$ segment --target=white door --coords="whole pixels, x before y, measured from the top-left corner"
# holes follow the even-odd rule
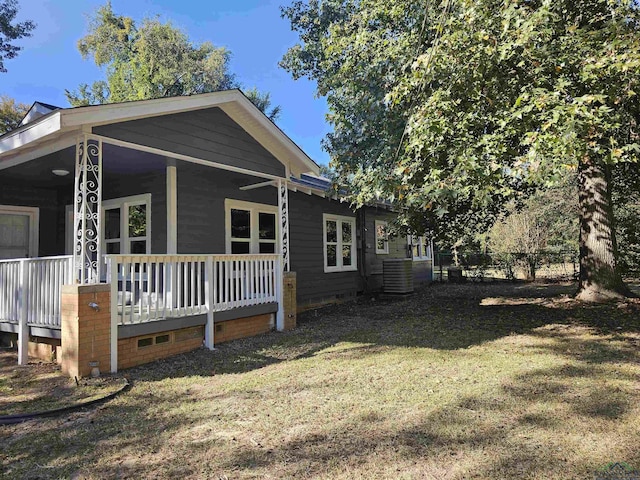
[[[37,255],[37,209],[25,207],[4,207],[0,206],[0,259],[22,258],[33,257]]]

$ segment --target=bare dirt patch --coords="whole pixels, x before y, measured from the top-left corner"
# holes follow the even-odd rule
[[[77,381],[62,374],[57,364],[31,359],[28,365],[22,366],[17,365],[17,354],[11,350],[0,350],[0,415],[28,414],[62,408],[104,397],[120,389],[123,384],[123,379],[107,376],[96,378],[81,379]]]

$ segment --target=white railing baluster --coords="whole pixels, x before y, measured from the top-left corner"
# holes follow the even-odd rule
[[[191,300],[190,309],[192,314],[193,314],[196,303],[195,291],[196,287],[195,278],[195,262],[190,262],[191,276],[190,288],[191,292]]]
[[[135,265],[132,259],[130,263],[129,272],[130,278],[130,282],[127,282],[130,287],[130,299],[129,303],[130,303],[129,323],[132,324],[134,323],[135,298]]]
[[[148,260],[146,263],[146,290],[147,296],[146,300],[147,304],[146,315],[147,321],[151,320],[151,288],[153,283],[153,279],[151,271],[151,264]]]
[[[167,308],[168,294],[169,290],[168,285],[168,279],[169,277],[167,272],[168,270],[167,262],[164,262],[162,268],[163,273],[162,284],[162,289],[163,309],[163,313],[162,317],[166,318]]]

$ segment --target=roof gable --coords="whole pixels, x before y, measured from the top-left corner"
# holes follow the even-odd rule
[[[286,174],[285,166],[224,112],[218,107],[139,119],[94,127],[93,132],[99,135],[208,161],[213,163],[224,164],[246,170],[282,177]]]
[[[292,174],[297,176],[307,172],[318,173],[318,166],[285,134],[258,109],[241,91],[237,89],[196,95],[166,98],[56,110],[28,124],[24,125],[0,138],[0,164],[4,157],[14,156],[38,143],[60,140],[64,135],[72,135],[105,125],[218,107],[253,138]]]

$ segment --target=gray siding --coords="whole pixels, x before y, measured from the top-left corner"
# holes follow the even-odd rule
[[[366,243],[363,247],[365,259],[365,269],[367,281],[367,289],[371,291],[377,291],[383,289],[383,261],[387,259],[400,258],[407,258],[411,255],[408,249],[406,236],[402,235],[389,238],[389,254],[376,254],[375,221],[380,220],[390,222],[394,220],[395,214],[387,210],[377,208],[367,207],[360,216],[364,218],[366,229]],[[422,284],[431,282],[432,261],[421,260],[412,262],[415,287]]]
[[[35,207],[39,208],[39,247],[38,256],[48,256],[64,254],[64,221],[65,209],[60,197],[61,189],[51,188],[40,188],[13,182],[11,183],[0,183],[0,205]]]
[[[178,238],[178,253],[185,254],[216,253],[221,254],[225,253],[225,210],[224,203],[226,198],[271,205],[278,205],[276,188],[269,186],[246,191],[240,190],[241,186],[258,183],[264,180],[243,175],[179,161],[177,168]]]
[[[342,296],[351,296],[363,290],[364,286],[359,271],[345,272],[324,273],[323,240],[323,213],[357,217],[355,213],[345,204],[315,196],[297,192],[289,192],[290,248],[291,270],[297,273],[297,299],[300,305],[318,303]],[[358,263],[361,258],[358,251]],[[355,228],[358,233],[360,228]]]
[[[285,170],[283,165],[270,153],[219,108],[207,109],[142,119],[102,126],[93,128],[95,133],[117,139],[210,161],[273,175],[284,176]]]

